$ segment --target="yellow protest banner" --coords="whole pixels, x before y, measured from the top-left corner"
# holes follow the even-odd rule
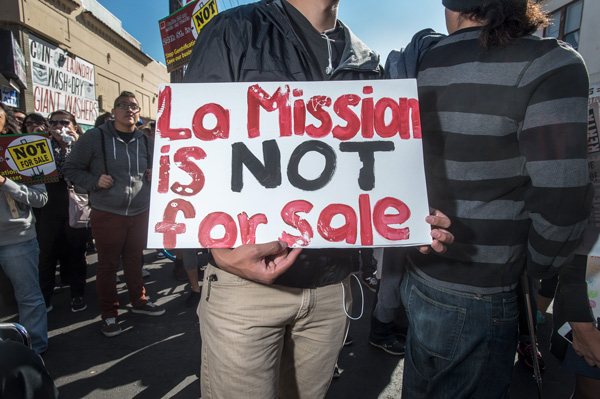
[[[201,8],[193,15],[193,19],[196,30],[198,33],[217,13],[217,7],[216,0],[211,0]]]
[[[28,142],[7,148],[10,154],[19,171],[22,171],[53,162],[55,161],[52,158],[48,144],[46,140],[36,140],[38,141]]]

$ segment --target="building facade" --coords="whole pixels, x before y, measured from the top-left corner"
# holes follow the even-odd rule
[[[600,83],[600,30],[596,24],[600,16],[600,1],[596,0],[548,0],[543,3],[544,9],[552,16],[552,25],[537,33],[541,36],[548,37],[556,37],[570,43],[581,54],[585,61],[587,66],[591,84],[596,84]]]
[[[119,20],[95,0],[2,0],[4,11],[0,17],[0,29],[4,35],[8,34],[19,47],[24,62],[18,67],[18,51],[2,51],[0,57],[13,59],[0,65],[14,63],[15,70],[24,69],[24,82],[15,71],[1,71],[0,82],[3,98],[27,112],[39,112],[45,116],[56,109],[66,109],[72,112],[85,127],[89,127],[98,115],[112,109],[114,100],[120,92],[126,90],[135,93],[141,108],[141,117],[145,120],[156,120],[158,84],[170,82],[170,78],[164,65],[154,60],[142,51],[141,44],[123,29]],[[12,91],[13,99],[6,97]],[[8,37],[3,43],[10,41]]]

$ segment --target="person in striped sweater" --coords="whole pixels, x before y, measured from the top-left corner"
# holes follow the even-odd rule
[[[404,59],[416,61],[428,193],[431,207],[441,210],[453,221],[450,230],[456,241],[443,253],[409,253],[407,271],[402,283],[402,296],[410,321],[404,369],[403,398],[504,398],[508,393],[518,333],[518,314],[515,287],[525,268],[534,279],[560,274],[563,286],[564,305],[582,334],[592,334],[587,296],[578,279],[579,269],[570,263],[590,212],[592,191],[587,174],[587,111],[588,77],[583,60],[570,46],[554,39],[543,39],[530,35],[548,21],[537,2],[524,0],[443,0],[449,36],[440,38],[431,46],[416,45],[411,48],[430,48],[425,55],[408,54]],[[396,75],[388,64],[387,76]]]

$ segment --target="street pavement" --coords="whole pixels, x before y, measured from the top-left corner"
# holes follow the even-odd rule
[[[189,285],[172,278],[173,263],[168,260],[156,260],[156,252],[148,250],[145,254],[146,269],[151,273],[144,281],[149,298],[164,307],[167,312],[162,316],[156,317],[132,314],[121,270],[118,286],[120,308],[119,320],[124,333],[116,337],[108,338],[101,334],[99,310],[95,294],[95,255],[88,255],[89,266],[85,297],[89,308],[76,314],[70,311],[70,298],[68,286],[58,290],[52,300],[54,309],[48,314],[49,336],[49,348],[43,359],[63,399],[82,398],[133,398],[142,399],[169,398],[200,399],[200,347],[199,325],[195,309],[184,307]],[[400,399],[403,362],[401,358],[389,354],[368,344],[369,323],[374,294],[364,288],[364,314],[359,320],[351,322],[350,334],[355,342],[343,348],[339,358],[339,367],[343,370],[340,377],[333,380],[326,399]],[[550,316],[538,333],[542,351],[547,367],[543,377],[543,399],[568,399],[575,379],[571,373],[560,368],[547,350],[551,321]],[[510,399],[524,399],[537,398],[536,385],[531,373],[517,362],[514,367]],[[17,310],[14,301],[0,298],[0,322],[17,321]],[[354,306],[352,316],[361,314],[361,296],[357,281],[353,280]]]

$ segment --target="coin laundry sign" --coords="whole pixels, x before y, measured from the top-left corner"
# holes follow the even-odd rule
[[[179,84],[165,85],[160,88],[153,172],[149,240],[149,247],[187,248],[192,247],[232,247],[243,244],[282,240],[295,247],[314,247],[404,246],[430,243],[429,228],[425,221],[428,211],[422,154],[421,131],[415,80],[391,81]]]
[[[49,183],[54,181],[58,181],[58,177],[48,134],[37,134],[30,134],[0,136],[0,174],[17,182],[25,184],[36,184]]]

